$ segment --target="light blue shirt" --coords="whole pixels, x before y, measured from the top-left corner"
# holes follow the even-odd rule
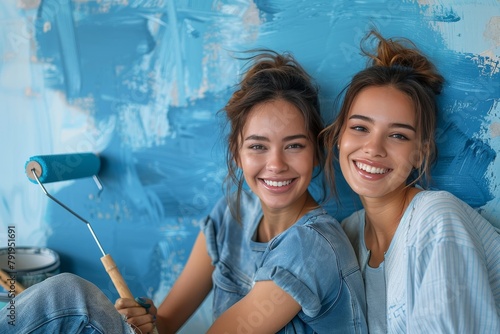
[[[215,318],[249,293],[255,282],[271,280],[296,300],[301,306],[301,311],[278,333],[367,333],[367,327],[365,317],[365,296],[362,277],[355,253],[339,222],[329,215],[321,208],[314,209],[303,216],[292,226],[266,243],[257,242],[254,237],[262,215],[260,201],[256,196],[244,193],[241,199],[242,223],[237,222],[232,216],[225,197],[220,200],[202,226],[207,242],[207,248],[215,269],[213,275],[213,310]],[[241,316],[241,332],[249,333],[253,332],[252,323],[263,317],[272,317],[272,309],[281,306],[277,303],[267,303],[247,317]]]
[[[365,268],[363,274],[365,282],[366,297],[367,303],[367,321],[370,334],[384,334],[387,332],[386,309],[386,299],[385,276],[384,261],[377,268],[373,268],[368,265]]]
[[[388,333],[500,333],[500,232],[472,208],[451,194],[443,191],[421,191],[414,198],[403,215],[384,260],[385,268],[387,304],[386,309]],[[363,246],[366,250],[364,239],[365,211],[360,210],[344,220],[342,224],[354,247],[359,259],[361,270],[365,271],[368,259],[366,252],[361,252]]]

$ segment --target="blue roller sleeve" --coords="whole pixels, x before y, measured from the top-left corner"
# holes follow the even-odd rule
[[[37,175],[41,183],[46,183],[62,181],[92,176],[98,174],[101,166],[101,160],[95,153],[73,153],[71,154],[43,155],[33,156],[29,158],[25,165],[26,174],[32,183],[37,183],[35,177],[33,176],[32,169],[35,169]]]

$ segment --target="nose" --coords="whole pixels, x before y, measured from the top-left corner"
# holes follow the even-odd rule
[[[384,144],[384,138],[381,136],[374,135],[367,138],[367,139],[363,147],[364,152],[374,157],[385,157],[387,152],[386,152]]]
[[[268,160],[266,166],[267,170],[277,174],[282,172],[288,170],[288,165],[285,158],[284,154],[285,153],[280,150],[275,150],[277,151],[273,151],[269,152]]]

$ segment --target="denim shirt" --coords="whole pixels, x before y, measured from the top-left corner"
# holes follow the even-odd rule
[[[354,251],[339,223],[321,208],[310,211],[289,228],[266,243],[258,242],[253,239],[262,216],[260,201],[256,196],[242,193],[241,204],[242,223],[237,222],[232,216],[226,198],[220,200],[202,226],[207,242],[207,248],[215,269],[213,275],[213,314],[215,319],[250,292],[255,282],[260,281],[271,280],[296,300],[301,306],[301,311],[278,333],[366,333],[365,300],[363,281]],[[252,323],[256,324],[266,317],[272,317],[272,310],[279,305],[279,300],[262,305],[246,319],[242,318],[240,322],[241,329],[246,332],[252,332]]]

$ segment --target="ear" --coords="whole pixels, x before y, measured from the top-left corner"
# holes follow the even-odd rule
[[[336,145],[335,146],[338,152],[339,150],[340,152],[340,147],[341,143],[340,138],[339,138]]]

